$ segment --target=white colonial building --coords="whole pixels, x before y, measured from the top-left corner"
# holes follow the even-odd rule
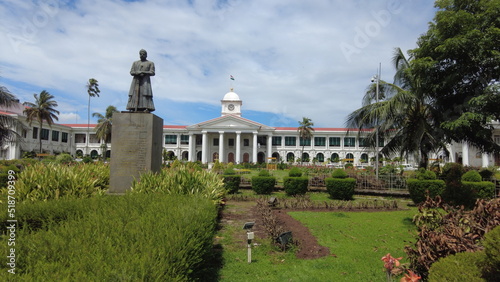
[[[296,127],[271,127],[242,117],[242,100],[232,89],[221,99],[221,116],[193,125],[163,125],[163,146],[168,154],[182,160],[210,163],[216,160],[227,163],[253,163],[274,161],[295,162],[299,159],[306,163],[326,164],[333,160],[343,160],[357,165],[370,164],[375,154],[374,150],[364,145],[363,131],[358,137],[358,132],[344,128],[314,128],[312,139],[301,140]],[[94,130],[95,124],[57,124],[49,128],[46,124],[39,134],[39,126],[34,122],[31,126],[21,132],[22,140],[16,144],[3,146],[0,151],[0,157],[4,159],[20,158],[24,151],[38,151],[38,134],[42,135],[42,145],[45,153],[53,154],[67,152],[73,155],[112,156],[111,144],[104,145],[102,141],[97,139]],[[459,162],[465,165],[476,166],[500,166],[500,155],[484,154],[466,144],[457,144],[447,146],[451,157],[445,158],[441,155],[432,156],[436,159],[442,159],[446,162]],[[17,108],[3,109],[0,113],[14,116],[27,125],[22,112],[23,107],[19,104]],[[494,125],[494,137],[496,142],[500,144],[500,125],[497,121]],[[407,163],[415,164],[410,158]]]

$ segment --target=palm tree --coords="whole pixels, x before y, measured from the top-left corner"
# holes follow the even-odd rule
[[[86,149],[88,152],[88,146],[90,139],[90,98],[93,97],[99,97],[100,90],[99,89],[98,81],[94,78],[90,78],[86,85],[88,94],[89,95],[88,108],[88,123],[87,134],[88,136],[86,144]]]
[[[396,70],[393,83],[379,81],[380,101],[374,104],[376,87],[370,85],[364,97],[362,107],[349,115],[346,122],[347,127],[360,129],[375,128],[367,137],[368,144],[372,147],[376,147],[375,141],[377,132],[385,140],[389,140],[380,151],[386,156],[396,153],[403,157],[407,157],[412,154],[416,155],[419,159],[419,166],[427,167],[430,153],[439,149],[445,149],[443,133],[436,124],[434,118],[436,114],[428,96],[421,92],[418,82],[411,74],[411,61],[407,60],[400,48],[395,48],[392,62]]]
[[[299,122],[299,126],[297,130],[299,134],[299,139],[302,144],[301,161],[302,164],[303,160],[304,150],[305,144],[305,140],[312,137],[313,136],[312,132],[314,131],[314,127],[313,129],[314,124],[310,118],[304,117],[303,116],[303,120]]]
[[[23,125],[18,121],[18,120],[8,115],[0,114],[0,147],[6,143],[12,142],[16,140],[20,136],[15,129]],[[10,93],[6,87],[0,86],[0,106],[7,108],[13,105],[17,100],[14,95]]]
[[[54,121],[54,120],[58,120],[57,114],[60,112],[54,109],[59,105],[52,99],[55,97],[45,90],[43,90],[39,95],[33,94],[35,99],[35,103],[27,102],[25,101],[23,105],[27,107],[24,111],[24,115],[25,114],[30,126],[34,120],[38,121],[40,126],[39,141],[39,152],[42,153],[42,141],[43,121],[45,120],[50,128]]]
[[[97,137],[103,142],[104,142],[104,147],[107,148],[107,144],[111,141],[112,117],[112,115],[116,112],[118,112],[117,108],[111,105],[106,108],[105,115],[98,113],[97,112],[92,114],[92,117],[97,117],[98,119],[98,124],[95,129]],[[104,156],[105,151],[101,154]]]

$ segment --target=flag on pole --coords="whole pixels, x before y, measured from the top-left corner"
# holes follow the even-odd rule
[[[231,75],[230,74],[230,79],[234,81],[234,77]]]

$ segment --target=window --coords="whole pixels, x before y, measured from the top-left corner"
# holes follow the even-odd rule
[[[362,157],[360,158],[362,163],[367,163],[368,161],[368,154],[364,153],[360,156]]]
[[[295,161],[295,157],[293,153],[288,153],[287,156],[287,162],[293,162]]]
[[[175,135],[165,135],[165,144],[177,144],[177,136]]]
[[[384,139],[383,138],[379,138],[379,147],[384,147]]]
[[[232,147],[232,145],[233,147],[235,143],[235,139],[233,138],[229,138],[228,141],[228,146]]]
[[[494,141],[495,143],[500,145],[500,135],[494,135]]]
[[[203,140],[202,139],[202,135],[195,135],[196,137],[196,145],[202,145]]]
[[[303,153],[302,156],[302,162],[308,162],[310,161],[310,157],[308,153]]]
[[[340,137],[330,137],[329,140],[329,145],[333,147],[340,147]]]
[[[52,134],[52,141],[59,141],[59,131],[54,131],[53,129]]]
[[[285,139],[285,146],[296,146],[296,137],[292,136],[286,136]]]
[[[368,139],[364,138],[360,138],[359,141],[359,146],[362,147],[369,147],[368,143]]]
[[[26,129],[22,129],[22,136],[23,138],[27,138],[27,130]]]
[[[33,133],[32,138],[34,139],[38,139],[38,129],[37,127],[33,127]]]
[[[181,144],[187,145],[188,143],[189,145],[189,135],[181,135]]]
[[[249,139],[243,139],[244,146],[249,146]]]
[[[213,146],[219,146],[219,138],[214,138],[213,141]]]
[[[338,162],[340,159],[338,154],[337,153],[333,153],[331,156],[331,161],[334,162]]]
[[[75,134],[75,143],[86,143],[86,134]]]
[[[282,141],[282,137],[280,136],[273,136],[272,139],[272,145],[275,146],[281,146]]]
[[[300,146],[310,146],[311,144],[311,138],[300,138]]]
[[[67,143],[68,141],[68,133],[64,132],[62,132],[61,138],[61,142]]]
[[[47,129],[43,129],[42,127],[41,134],[41,139],[44,140],[49,140],[49,135],[50,131]]]
[[[353,137],[345,137],[344,140],[344,147],[355,147],[355,138]]]
[[[315,146],[319,146],[323,147],[326,146],[326,137],[314,137],[314,146],[317,147]]]
[[[352,153],[348,153],[347,155],[346,153],[346,157],[345,161],[348,163],[353,163],[354,161],[354,155]]]
[[[318,153],[316,156],[317,161],[321,163],[324,162],[324,157],[323,153]]]
[[[263,146],[267,145],[267,137],[265,136],[258,136],[257,139],[257,143]]]

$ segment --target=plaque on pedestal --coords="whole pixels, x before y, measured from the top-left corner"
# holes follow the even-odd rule
[[[110,182],[109,193],[117,194],[121,194],[130,189],[134,178],[139,180],[140,174],[146,172],[151,171],[156,172],[160,171],[162,162],[162,149],[163,119],[151,113],[131,112],[114,113],[113,116],[110,173]]]

